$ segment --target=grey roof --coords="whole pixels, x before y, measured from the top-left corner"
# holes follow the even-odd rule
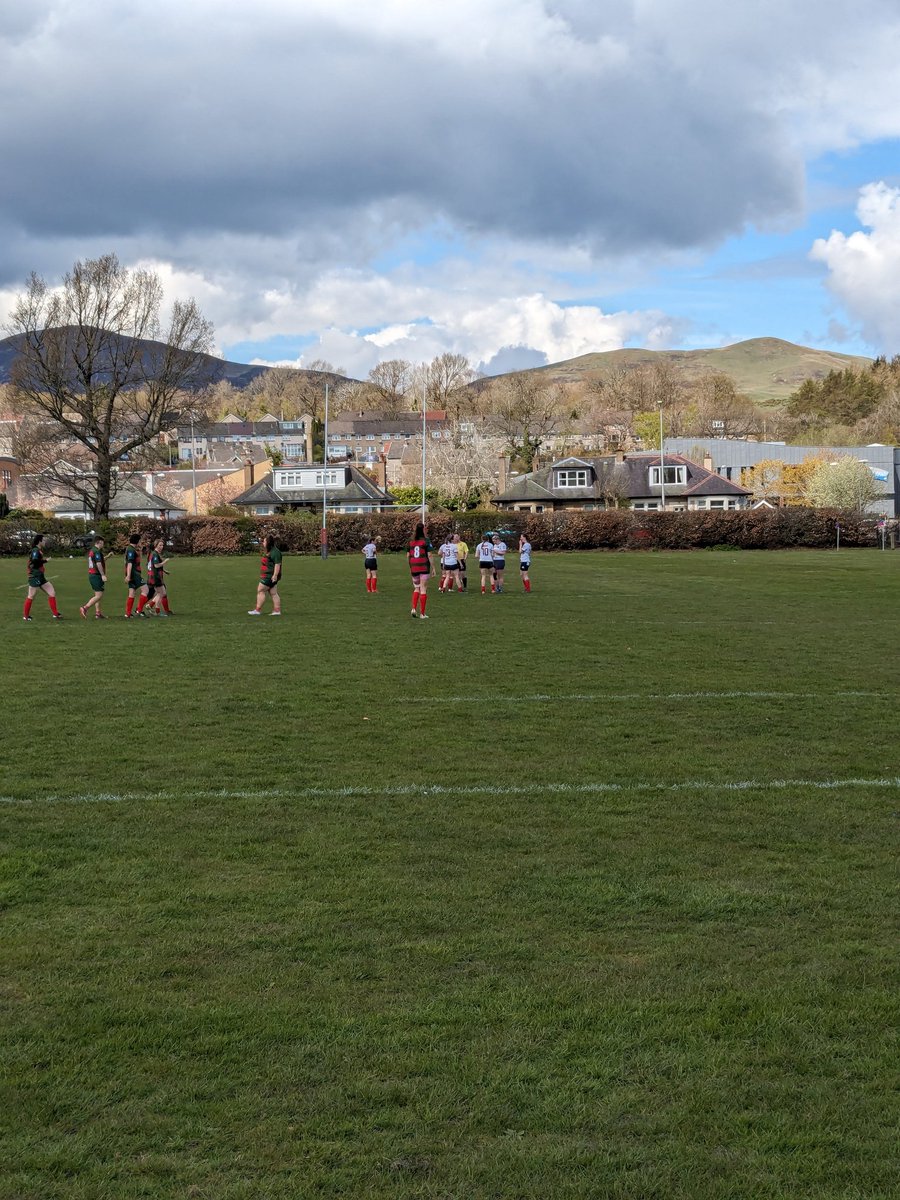
[[[280,497],[271,486],[271,475],[256,483],[228,503],[238,506],[245,505],[277,505],[283,502]]]
[[[130,481],[125,481],[119,487],[110,504],[110,515],[114,516],[118,513],[129,511],[145,512],[149,514],[162,511],[185,514],[185,509],[169,500],[149,492]],[[81,513],[84,505],[78,500],[62,501],[52,509],[56,513]]]
[[[286,488],[276,491],[272,485],[272,477],[268,476],[229,502],[235,505],[279,505],[284,504],[318,506],[322,504],[323,490],[321,486],[310,488]],[[354,467],[349,467],[350,479],[344,486],[328,485],[327,498],[329,505],[351,502],[374,501],[380,504],[393,504],[396,499],[388,492],[384,491]]]
[[[660,454],[642,453],[618,458],[614,455],[585,458],[565,458],[518,478],[502,493],[493,497],[496,502],[507,503],[530,499],[544,499],[596,501],[615,491],[630,500],[657,498],[661,488],[649,485],[649,467],[660,465]],[[687,482],[683,485],[665,484],[666,498],[693,496],[750,496],[749,491],[678,454],[665,454],[664,461],[665,466],[685,466]],[[554,473],[561,468],[588,468],[589,484],[582,488],[558,488],[553,485]]]

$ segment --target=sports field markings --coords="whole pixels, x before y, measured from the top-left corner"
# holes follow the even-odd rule
[[[463,703],[516,704],[550,702],[604,702],[677,700],[735,699],[742,698],[766,700],[786,699],[793,700],[818,700],[839,698],[892,699],[896,694],[885,692],[852,690],[829,692],[804,692],[731,690],[727,691],[706,691],[654,693],[538,693],[519,695],[507,695],[494,693],[465,695],[407,696],[395,697],[394,703],[411,704],[458,704]]]
[[[459,798],[474,796],[531,796],[543,793],[568,796],[640,793],[673,794],[685,792],[704,792],[779,791],[791,789],[834,791],[846,789],[873,789],[900,790],[900,777],[852,778],[843,779],[695,780],[667,783],[655,781],[570,783],[564,782],[530,783],[526,785],[471,784],[458,786],[418,784],[393,785],[380,788],[363,786],[286,788],[245,790],[205,789],[166,790],[153,792],[106,792],[38,795],[28,797],[0,796],[0,804],[19,806],[55,804],[87,804],[205,800],[352,799],[376,799],[380,797]]]

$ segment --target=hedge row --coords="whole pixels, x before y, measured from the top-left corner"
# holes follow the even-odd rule
[[[429,514],[429,536],[436,546],[452,533],[459,533],[472,547],[487,530],[505,529],[514,543],[523,531],[537,550],[564,551],[595,549],[693,549],[714,548],[769,549],[826,547],[835,544],[836,522],[840,520],[842,545],[873,546],[880,543],[875,521],[870,517],[827,509],[788,508],[756,511],[635,512],[624,509],[536,514],[487,512]],[[141,532],[145,541],[163,534],[176,554],[195,555],[255,553],[264,534],[272,532],[287,553],[318,554],[320,546],[320,518],[313,515],[289,515],[263,518],[190,517],[169,522],[141,519],[98,522],[97,527],[113,550],[124,550],[130,532]],[[370,536],[380,537],[383,551],[403,551],[419,514],[401,513],[332,515],[328,520],[329,550],[333,553],[357,553]],[[78,553],[84,548],[77,543],[87,533],[83,523],[56,519],[0,520],[0,555],[24,554],[33,531],[46,533],[48,544],[59,552]]]

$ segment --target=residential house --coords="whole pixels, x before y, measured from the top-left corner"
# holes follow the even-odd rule
[[[348,463],[329,464],[327,469],[321,464],[302,464],[273,468],[270,477],[249,487],[230,502],[254,515],[271,515],[277,512],[294,510],[321,511],[324,502],[329,510],[348,513],[381,511],[394,506],[394,498],[384,487],[380,487],[361,471]]]
[[[119,485],[111,502],[110,518],[145,517],[169,520],[185,516],[186,510],[165,498],[149,492],[131,480],[126,480]],[[81,499],[61,499],[52,509],[54,516],[67,519],[90,519]]]
[[[587,458],[564,458],[530,473],[508,478],[503,470],[498,493],[492,500],[500,509],[536,512],[567,510],[594,510],[621,507],[642,511],[660,510],[677,511],[704,509],[742,509],[749,506],[751,493],[746,489],[681,455],[667,453],[662,460],[659,452],[623,453]]]
[[[309,418],[283,421],[271,414],[266,414],[257,421],[247,421],[234,414],[228,414],[219,421],[197,421],[192,425],[183,423],[177,428],[178,456],[180,460],[221,459],[225,452],[239,454],[243,460],[255,452],[271,450],[277,451],[285,460],[302,461],[308,453],[306,441]]]
[[[220,506],[233,503],[234,499],[248,488],[269,476],[273,467],[263,454],[258,462],[249,457],[246,461],[230,460],[220,466],[203,468],[166,470],[147,472],[144,478],[147,489],[178,505],[190,514],[203,515]]]
[[[328,457],[330,462],[340,459],[374,462],[387,453],[393,443],[421,443],[423,428],[422,414],[413,412],[390,414],[371,410],[362,412],[341,414],[329,420],[328,435]],[[426,411],[424,421],[426,437],[434,441],[451,439],[451,427],[445,410]]]

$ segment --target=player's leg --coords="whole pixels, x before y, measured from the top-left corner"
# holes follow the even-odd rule
[[[273,584],[269,590],[269,594],[273,604],[273,610],[271,616],[281,616],[281,599],[278,590],[277,584]]]
[[[34,619],[30,616],[34,596],[39,589],[35,586],[29,585],[23,607],[23,620],[30,621]]]
[[[52,583],[46,582],[40,586],[47,597],[49,606],[53,615],[54,619],[60,619],[61,615],[58,610],[55,589]]]

